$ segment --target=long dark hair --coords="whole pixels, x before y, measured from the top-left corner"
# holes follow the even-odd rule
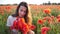
[[[24,17],[26,24],[28,20],[27,17],[28,19],[27,15],[28,17],[28,4],[25,2],[21,2],[17,7],[15,14],[12,14],[13,17],[16,17],[20,15],[18,13],[20,6],[23,6],[27,8],[26,11],[26,13]]]

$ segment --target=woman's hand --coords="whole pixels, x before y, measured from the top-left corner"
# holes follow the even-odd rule
[[[35,34],[35,32],[31,30],[29,30],[28,34]]]

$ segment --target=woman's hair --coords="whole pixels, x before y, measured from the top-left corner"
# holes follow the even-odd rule
[[[18,12],[21,5],[22,6],[26,7],[26,13],[24,17],[26,23],[30,23],[28,22],[32,23],[32,19],[30,10],[27,8],[29,8],[27,3],[25,2],[21,2],[17,7],[15,14],[12,14],[13,17],[15,17],[19,16]]]

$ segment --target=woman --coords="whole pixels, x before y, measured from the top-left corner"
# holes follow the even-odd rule
[[[16,10],[16,13],[12,15],[9,16],[7,20],[7,27],[11,28],[9,27],[13,26],[13,22],[18,18],[16,17],[20,18],[24,18],[24,19],[26,23],[26,24],[31,25],[32,25],[32,19],[31,14],[28,8],[28,6],[26,2],[21,2],[18,6]],[[18,34],[18,30],[14,29],[11,30],[12,33],[10,34]],[[29,28],[28,34],[34,34],[34,32],[30,29]]]

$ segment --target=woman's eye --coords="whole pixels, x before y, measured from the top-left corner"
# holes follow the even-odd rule
[[[24,11],[25,13],[27,12],[25,11]]]
[[[22,9],[21,11],[23,11]]]

